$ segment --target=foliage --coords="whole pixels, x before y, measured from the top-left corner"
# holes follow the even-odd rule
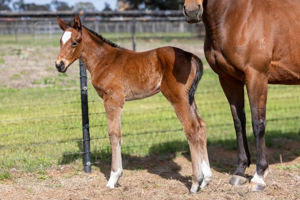
[[[5,10],[6,11],[10,11],[11,10],[9,6],[9,5],[11,2],[11,0],[0,0],[0,11]]]
[[[50,4],[36,5],[38,4],[32,3],[25,3],[24,0],[16,0],[15,2],[14,0],[13,7],[14,9],[20,11],[50,11],[51,9],[51,8]]]
[[[105,3],[105,6],[103,10],[104,11],[111,11],[112,9],[110,7],[110,3],[109,5],[106,1]]]
[[[77,12],[81,11],[88,12],[93,12],[97,11],[97,10],[93,4],[94,3],[88,2],[78,2],[80,3],[76,3],[73,9],[73,11]]]
[[[145,0],[146,8],[152,10],[158,9],[159,10],[181,10],[184,2],[183,0]]]
[[[13,9],[19,11],[49,11],[51,10],[51,6],[53,7],[55,11],[66,11],[70,10],[70,12],[73,8],[73,7],[68,5],[68,3],[63,1],[57,0],[52,0],[50,4],[42,4],[28,3],[24,2],[24,0],[2,0],[0,1],[12,2]],[[1,3],[0,5],[2,5]]]
[[[184,2],[184,0],[122,0],[119,2],[123,2],[122,6],[123,5],[126,5],[124,4],[126,1],[129,5],[130,6],[126,9],[131,9],[135,10],[140,9],[161,10],[176,10],[181,9]]]
[[[66,2],[57,0],[52,0],[51,3],[51,4],[54,8],[56,11],[65,11],[72,10],[73,8],[71,5],[69,8],[69,6]]]

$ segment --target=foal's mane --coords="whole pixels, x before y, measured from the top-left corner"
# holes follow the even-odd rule
[[[113,47],[119,48],[123,48],[121,47],[120,46],[105,38],[94,31],[90,29],[85,26],[83,26],[84,28],[96,36],[104,42],[108,44]]]

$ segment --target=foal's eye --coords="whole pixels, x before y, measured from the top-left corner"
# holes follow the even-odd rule
[[[79,42],[74,41],[73,43],[72,41],[72,47],[76,47],[78,43]]]

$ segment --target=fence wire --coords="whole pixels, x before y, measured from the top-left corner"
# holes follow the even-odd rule
[[[0,173],[13,168],[24,170],[33,170],[56,165],[68,164],[82,159],[83,149],[80,90],[79,83],[78,63],[74,63],[65,76],[59,76],[53,67],[48,67],[49,60],[53,64],[59,50],[58,42],[60,37],[56,33],[57,27],[51,31],[51,37],[45,33],[35,33],[35,40],[30,38],[31,43],[23,43],[24,47],[20,48],[20,39],[23,35],[18,35],[18,43],[13,36],[9,45],[4,47],[20,50],[20,54],[4,52],[4,48],[0,48],[0,74],[3,78],[0,88]],[[137,155],[144,156],[154,153],[188,151],[187,142],[184,135],[182,127],[172,107],[161,93],[153,97],[143,100],[126,102],[122,116],[122,153],[128,155]],[[198,109],[207,125],[208,145],[221,145],[235,144],[235,132],[229,106],[218,81],[218,77],[205,65],[204,74],[196,92],[195,97]],[[300,116],[295,110],[299,110],[300,88],[289,86],[270,86],[269,91],[267,113],[267,132],[282,134],[299,137],[300,127],[298,123]],[[100,161],[110,161],[110,146],[107,131],[107,122],[103,102],[96,93],[89,81],[88,88],[89,110],[89,123],[92,163],[96,164]],[[175,44],[179,47],[183,47],[199,56],[205,62],[202,49],[203,41],[199,39],[190,40],[196,29],[186,27],[179,22],[173,22],[166,26],[158,22],[153,26],[149,23],[142,25],[143,21],[139,21],[141,28],[137,28],[138,31],[148,30],[152,29],[158,32],[160,27],[169,27],[169,31],[181,29],[186,34],[160,39],[156,42],[157,37],[152,38],[146,35],[140,35],[140,37],[146,37],[145,41],[141,40],[138,46],[145,48],[154,48],[163,43],[164,45]],[[89,21],[91,28],[100,32],[111,32],[110,28],[127,31],[126,26],[113,27],[116,23],[109,23],[103,27],[94,22]],[[246,101],[247,131],[247,137],[252,137],[250,108]],[[122,32],[116,32],[119,36],[113,38],[127,46],[131,47],[131,41],[122,37]],[[26,87],[22,85],[33,73],[40,71],[31,81],[36,83]],[[49,31],[54,24],[46,23],[43,31]],[[45,51],[40,47],[47,43]],[[32,50],[27,59],[24,55]],[[15,72],[7,72],[10,67]],[[36,27],[44,23],[36,23]],[[31,31],[30,27],[23,31]],[[48,76],[43,74],[49,70]],[[9,80],[5,82],[7,75]],[[178,39],[183,37],[182,42]],[[55,40],[55,44],[50,43]]]
[[[56,102],[44,103],[44,102],[34,105],[22,102],[18,104],[0,106],[1,113],[9,113],[12,108],[21,111],[30,108],[32,117],[23,117],[17,113],[14,114],[14,118],[0,118],[1,127],[0,138],[1,163],[6,163],[5,166],[14,167],[27,168],[28,163],[41,163],[46,166],[56,164],[67,164],[79,159],[84,153],[82,147],[82,137],[81,114],[79,96],[79,92],[70,90],[69,94],[77,100],[64,101],[57,95]],[[125,107],[122,119],[122,127],[123,139],[122,148],[124,154],[139,154],[140,149],[143,149],[140,155],[146,155],[152,152],[151,148],[157,147],[162,144],[175,142],[175,150],[182,151],[187,150],[187,143],[184,136],[183,130],[172,108],[162,95],[158,95],[158,97],[153,97],[140,103],[135,108],[135,103],[131,101],[129,106]],[[202,92],[199,88],[196,94],[197,98],[196,101],[201,114],[207,123],[207,130],[209,145],[210,143],[210,134],[214,132],[218,132],[219,139],[224,141],[229,140],[235,141],[233,125],[228,104],[224,97],[215,101],[202,101],[203,96],[222,96],[222,92],[218,88],[213,90],[208,89]],[[107,161],[110,150],[107,132],[107,123],[102,101],[89,85],[89,96],[90,118],[90,124],[92,163],[96,164],[103,159]],[[293,116],[271,116],[267,118],[267,123],[274,123],[278,124],[290,121],[297,122],[300,117],[297,113]],[[292,99],[298,101],[300,96],[296,95],[287,95],[284,97],[280,97],[275,94],[270,97],[268,101],[276,101],[283,102]],[[282,110],[293,110],[299,108],[299,105],[290,105],[283,106],[279,105],[273,108],[274,112]],[[67,107],[63,114],[54,112],[54,114],[47,116],[48,110],[55,110],[56,107]],[[247,126],[248,132],[251,132],[251,125],[248,119]],[[199,84],[211,84],[211,81],[204,80]],[[38,95],[31,91],[30,95]],[[23,167],[15,163],[23,163]],[[226,133],[231,133],[227,137]],[[37,94],[42,91],[36,91]],[[249,109],[247,114],[249,118]],[[52,159],[56,157],[60,159]]]

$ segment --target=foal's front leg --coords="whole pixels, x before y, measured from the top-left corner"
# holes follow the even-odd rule
[[[104,104],[107,116],[108,126],[108,131],[111,147],[112,152],[111,171],[110,177],[108,182],[107,185],[108,188],[113,188],[117,185],[118,181],[122,175],[123,170],[122,166],[121,149],[121,118],[122,110],[124,103],[124,97],[121,97],[117,98],[115,94],[114,97],[108,95],[103,98],[104,100]]]

